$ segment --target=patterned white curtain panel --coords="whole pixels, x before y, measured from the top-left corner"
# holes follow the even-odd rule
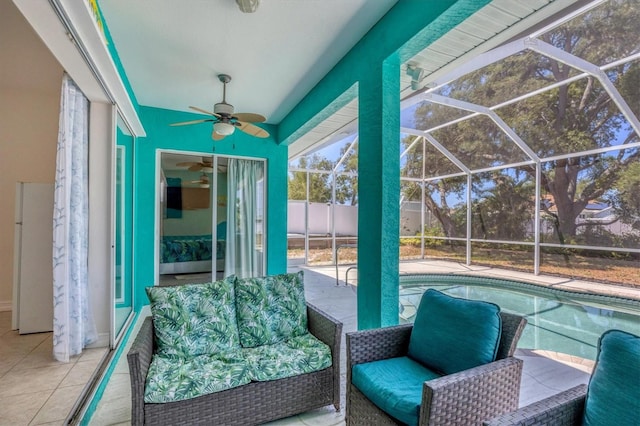
[[[65,74],[63,78],[57,150],[54,202],[53,233],[53,287],[54,318],[53,349],[54,357],[59,361],[68,362],[70,357],[81,353],[83,348],[98,339],[89,301],[88,274],[88,138],[89,118],[88,113],[89,103],[87,99],[69,76]]]
[[[260,276],[258,254],[256,250],[257,196],[257,181],[262,178],[264,165],[261,161],[246,160],[231,158],[228,163],[227,192],[227,235],[225,259],[225,276],[235,275],[241,278]]]

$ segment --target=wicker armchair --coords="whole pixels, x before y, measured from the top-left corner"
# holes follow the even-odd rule
[[[557,425],[561,426],[614,424],[619,425],[640,425],[640,336],[618,330],[608,330],[599,338],[596,364],[588,385],[580,385],[524,407],[516,411],[504,414],[485,422],[486,426],[519,425],[523,426],[538,425]]]
[[[580,385],[573,388],[534,403],[519,410],[502,415],[484,423],[485,426],[522,425],[558,425],[562,426],[577,425],[581,424],[584,410],[587,389],[587,385]]]
[[[518,406],[523,361],[513,357],[516,346],[527,320],[520,316],[501,312],[502,322],[502,332],[496,361],[460,372],[424,382],[419,421],[420,425],[467,425],[479,424],[500,414],[515,410]],[[357,364],[398,357],[407,355],[413,323],[392,327],[348,333],[346,337],[347,375],[346,398],[346,424],[350,426],[395,425],[399,423],[376,406],[351,382],[352,367]]]

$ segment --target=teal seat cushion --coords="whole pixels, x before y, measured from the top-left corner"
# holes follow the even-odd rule
[[[408,355],[433,370],[445,374],[451,374],[494,361],[498,350],[502,327],[499,307],[492,303],[481,301],[469,300],[452,297],[433,289],[429,289],[423,295],[416,316],[409,344]]]
[[[240,342],[243,347],[253,347],[265,345],[271,345],[307,333],[307,309],[304,293],[303,272],[275,275],[266,277],[237,279],[235,286],[237,319]]]
[[[640,337],[629,333],[617,330],[609,330],[602,335],[599,341],[598,354],[595,367],[588,386],[583,419],[583,426],[634,425],[640,425]]]
[[[274,344],[241,349],[249,366],[249,373],[252,380],[259,381],[269,381],[322,370],[331,366],[332,360],[330,347],[308,333],[303,335],[294,337]]]
[[[203,284],[190,284],[178,286],[147,287],[146,291],[151,303],[151,310],[158,353],[165,357],[189,358],[205,354],[211,354],[240,346],[236,320],[234,297],[234,277],[226,280]]]
[[[202,355],[190,358],[164,357],[158,354],[154,355],[147,374],[144,399],[146,403],[162,403],[179,401],[229,389],[246,384],[251,381],[246,362],[238,348],[213,355]]]
[[[371,401],[382,410],[399,421],[408,425],[418,425],[424,382],[440,377],[440,375],[408,357],[399,357],[355,365],[352,369],[352,383]]]

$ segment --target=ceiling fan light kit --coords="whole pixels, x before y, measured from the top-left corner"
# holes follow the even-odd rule
[[[211,118],[169,124],[172,126],[179,126],[203,123],[206,122],[214,122],[213,126],[212,139],[216,141],[223,139],[226,136],[233,134],[237,126],[243,132],[249,135],[261,138],[265,138],[269,137],[269,133],[263,129],[250,123],[263,122],[266,120],[263,115],[252,113],[234,113],[234,107],[226,102],[226,84],[231,81],[231,77],[226,74],[219,74],[218,78],[223,84],[223,98],[221,102],[215,104],[213,112],[208,111],[197,107],[191,106],[189,108],[204,114],[214,116]]]
[[[214,132],[220,135],[226,136],[231,134],[234,133],[235,127],[235,126],[229,123],[223,122],[218,122],[214,124]]]

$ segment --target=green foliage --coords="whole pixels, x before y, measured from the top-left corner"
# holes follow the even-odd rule
[[[425,247],[435,247],[443,245],[445,242],[445,240],[429,238],[430,237],[446,237],[440,226],[425,226],[422,233],[418,232],[415,237],[400,237],[400,244],[405,245],[410,245],[416,247],[420,247],[421,243],[421,238],[424,234],[425,240]]]
[[[309,202],[316,202],[325,203],[331,201],[331,188],[329,180],[331,174],[325,173],[293,172],[293,176],[289,178],[288,193],[288,199],[293,200],[307,200],[307,173],[309,181]],[[315,154],[310,157],[301,157],[299,163],[299,169],[305,169],[330,171],[333,166],[331,161],[317,154]]]
[[[498,109],[497,113],[539,157],[543,158],[620,145],[622,150],[596,155],[582,155],[542,163],[541,188],[551,202],[544,206],[545,212],[553,221],[560,243],[577,236],[577,217],[590,201],[607,197],[616,204],[618,212],[629,220],[638,212],[638,177],[633,164],[638,164],[640,149],[624,147],[640,140],[605,89],[595,77],[586,77],[535,96]],[[640,51],[640,10],[636,0],[613,0],[543,35],[544,41],[573,55],[599,65],[612,62]],[[439,90],[441,95],[487,107],[579,74],[577,69],[536,53],[524,51],[462,77]],[[472,170],[522,161],[528,158],[488,117],[478,116],[432,132],[432,136],[467,167]],[[533,213],[533,201],[514,180],[481,195],[481,200],[474,206],[474,233],[475,237],[516,238],[524,233],[523,225]],[[465,190],[464,184],[435,181],[427,184],[426,206],[442,224],[447,236],[458,236],[458,230],[452,218],[455,211],[445,202]],[[609,68],[606,73],[636,115],[640,114],[640,67],[638,61]],[[414,120],[417,128],[425,130],[468,114],[450,107],[425,102],[416,108]],[[424,167],[425,178],[459,172],[458,168],[427,144]],[[412,149],[407,155],[404,176],[422,177],[423,149]],[[535,167],[522,168],[535,181]],[[415,140],[413,135],[402,142],[407,147]],[[482,216],[485,223],[481,225],[477,220]]]
[[[345,157],[340,167],[337,171],[336,178],[336,203],[341,204],[354,205],[358,205],[358,179],[357,175],[358,169],[358,143],[356,142],[353,147],[353,149],[348,152],[347,151],[350,145],[346,144],[341,148],[340,157]],[[340,174],[342,173],[349,173],[347,174]]]
[[[526,172],[510,169],[511,175],[498,171],[479,174],[474,176],[474,186],[473,191],[477,199],[472,206],[472,237],[485,239],[523,241],[527,239],[528,228],[533,223],[535,206],[534,202],[535,196],[535,188],[533,182],[526,177]]]
[[[291,172],[288,185],[288,200],[307,200],[307,174],[309,181],[309,202],[327,203],[332,201],[332,172],[338,163],[316,153],[310,156],[300,158],[297,168],[307,170]],[[340,204],[357,205],[358,199],[357,158],[357,146],[352,150],[347,152],[349,145],[347,144],[342,147],[339,158],[346,154],[345,158],[335,175],[336,195],[336,203]]]
[[[636,162],[631,164],[621,173],[616,186],[617,191],[610,193],[606,198],[614,207],[616,213],[621,219],[625,223],[631,224],[636,229],[640,229],[640,162]]]

